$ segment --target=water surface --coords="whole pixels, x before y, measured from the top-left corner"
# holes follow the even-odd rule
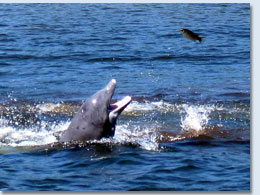
[[[244,4],[29,4],[1,4],[0,11],[0,189],[4,191],[15,190],[73,190],[78,191],[101,190],[126,190],[217,191],[221,190],[250,191],[250,4]],[[111,138],[65,146],[58,143],[59,138],[67,128],[73,116],[84,100],[106,85],[113,77],[118,81],[114,101],[128,95],[134,99],[121,115],[118,121],[115,137]],[[204,37],[202,43],[194,42],[187,39],[179,32],[179,28],[188,28]]]

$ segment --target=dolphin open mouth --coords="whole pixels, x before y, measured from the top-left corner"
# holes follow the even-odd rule
[[[120,114],[128,105],[132,100],[133,99],[129,96],[124,97],[122,100],[120,100],[115,103],[111,104],[109,103],[108,109],[109,113],[113,112],[114,113]],[[111,100],[113,95],[116,87],[116,83],[117,83],[115,79],[112,79],[106,87],[106,90],[109,91],[110,97],[110,102]]]
[[[108,109],[109,111],[110,112],[114,112],[121,113],[128,105],[132,100],[133,99],[129,96],[127,96],[125,97],[121,100],[115,103],[110,105]]]

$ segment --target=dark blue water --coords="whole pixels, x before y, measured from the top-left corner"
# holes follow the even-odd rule
[[[77,191],[100,190],[126,190],[217,191],[221,190],[236,191],[250,191],[250,4],[244,4],[16,4],[1,4],[0,9],[0,190],[73,190]],[[129,95],[134,99],[119,118],[115,137],[107,139],[67,146],[56,143],[70,123],[73,116],[84,100],[107,84],[113,78],[117,79],[117,88],[113,99],[117,100]],[[204,37],[201,43],[186,39],[178,29],[187,28]]]

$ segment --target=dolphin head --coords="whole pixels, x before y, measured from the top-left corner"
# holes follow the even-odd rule
[[[98,124],[98,126],[100,126],[104,125],[103,128],[102,137],[109,137],[114,135],[115,131],[116,122],[118,117],[131,101],[132,100],[130,96],[127,96],[121,100],[113,104],[111,104],[112,97],[114,93],[116,86],[116,81],[117,80],[113,79],[106,85],[106,87],[99,91],[91,97],[89,101],[91,105],[88,106],[94,110],[89,112],[94,115],[91,116],[93,117]]]
[[[120,114],[127,106],[132,100],[130,96],[127,96],[121,100],[113,104],[111,104],[112,97],[114,93],[116,86],[116,80],[112,79],[106,86],[106,87],[97,92],[88,99],[81,107],[72,120],[72,121],[68,128],[63,135],[60,140],[64,142],[71,141],[82,141],[94,139],[100,139],[103,137],[108,137],[113,136],[115,132],[115,128],[117,119]]]

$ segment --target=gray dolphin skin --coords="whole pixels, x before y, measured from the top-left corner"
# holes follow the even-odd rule
[[[111,104],[111,100],[115,90],[116,86],[116,80],[112,79],[106,86],[106,87],[92,95],[80,108],[73,118],[71,123],[68,128],[63,135],[60,140],[60,142],[82,141],[93,140],[98,140],[104,137],[109,137],[114,136],[116,123],[117,119],[120,114],[127,106],[132,100],[130,96],[127,96],[114,104]]]
[[[204,37],[199,37],[199,35],[187,29],[182,29],[184,28],[180,29],[180,30],[185,37],[193,41],[197,41],[201,42],[203,38]]]

